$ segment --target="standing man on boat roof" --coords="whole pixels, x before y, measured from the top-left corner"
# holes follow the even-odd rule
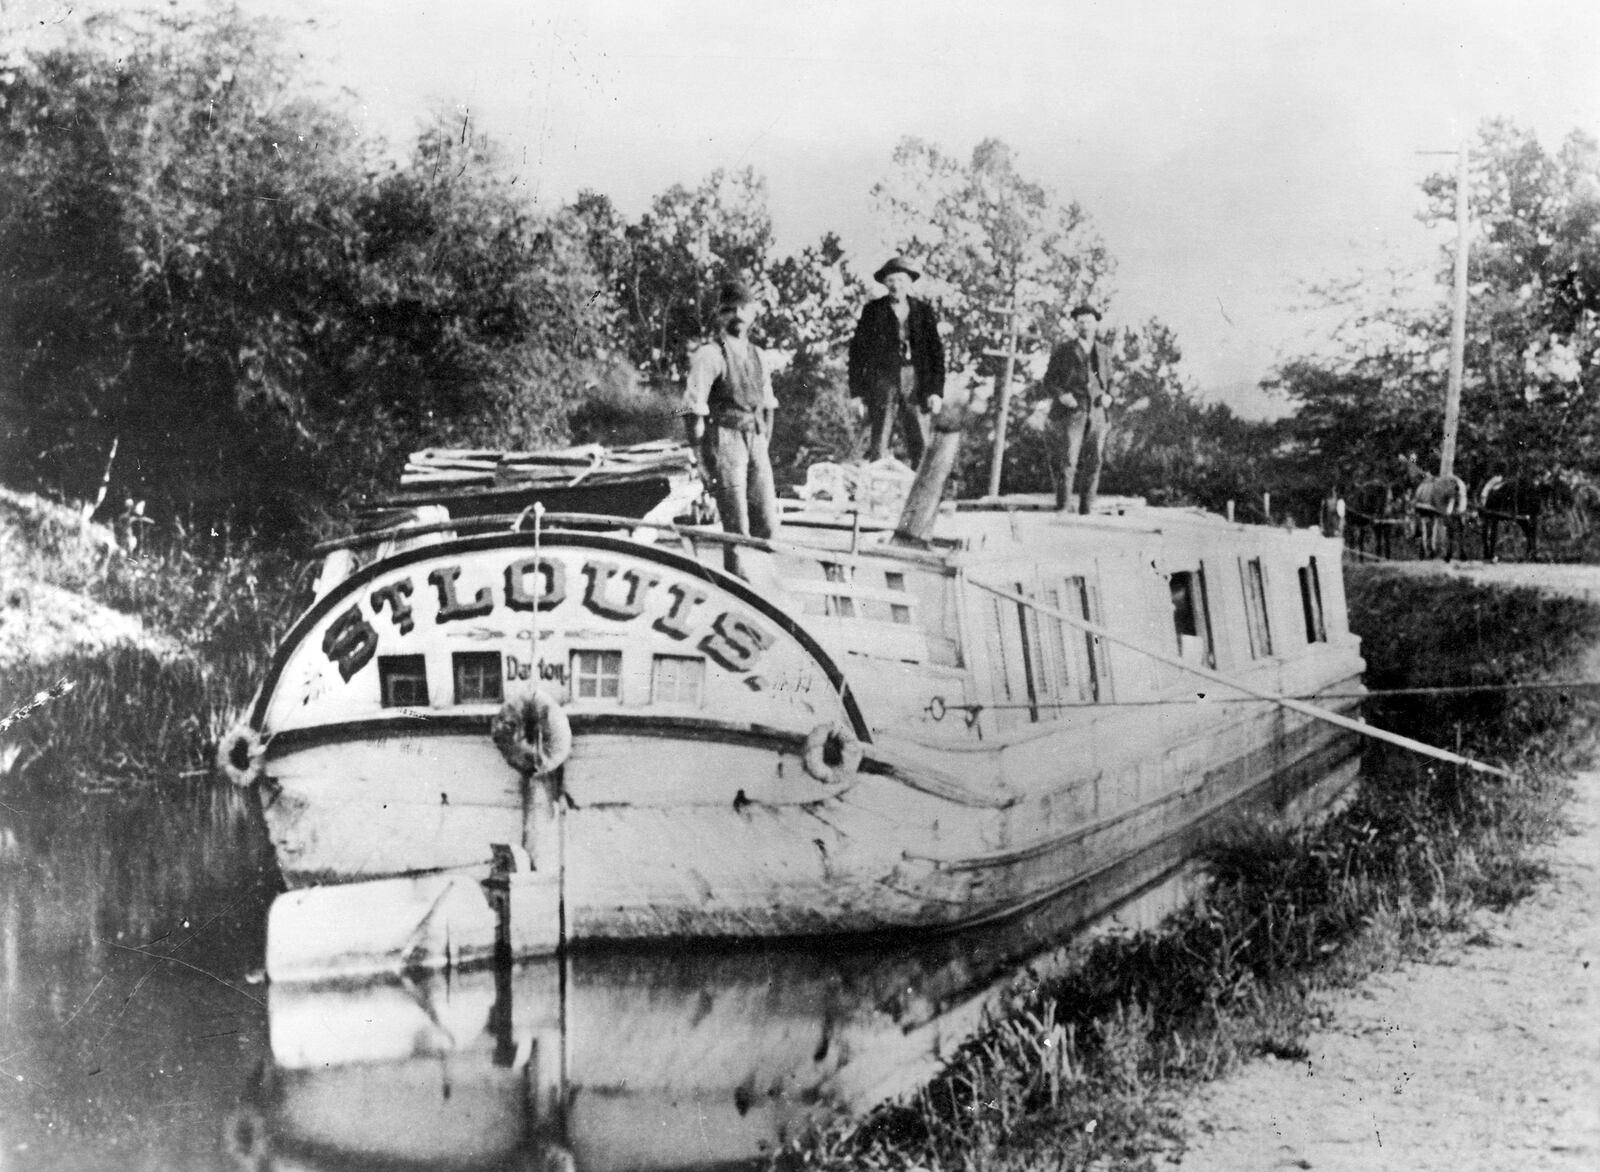
[[[848,379],[851,396],[865,401],[870,431],[867,458],[872,461],[887,456],[894,424],[897,418],[912,466],[919,464],[926,448],[925,421],[928,411],[936,411],[942,401],[945,373],[945,357],[935,309],[925,300],[911,296],[910,290],[921,274],[900,256],[891,257],[873,276],[889,293],[866,303],[849,347]]]
[[[769,362],[749,338],[749,330],[763,307],[744,281],[732,280],[722,283],[715,313],[716,335],[691,353],[682,409],[691,445],[697,452],[725,532],[765,539],[773,537],[778,529],[778,509],[769,446],[777,400],[771,383]],[[736,546],[725,547],[725,567],[738,573],[739,558]]]
[[[1108,432],[1109,410],[1116,400],[1111,385],[1111,362],[1108,347],[1097,337],[1102,313],[1083,303],[1070,311],[1071,336],[1053,348],[1043,383],[1048,412],[1043,428],[1050,451],[1050,461],[1058,511],[1070,511],[1080,467],[1084,485],[1078,512],[1085,515],[1093,510]]]

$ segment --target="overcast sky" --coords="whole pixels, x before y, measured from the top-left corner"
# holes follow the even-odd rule
[[[1575,127],[1600,135],[1600,4],[1590,0],[1284,0],[1065,2],[1058,0],[791,0],[785,5],[721,0],[239,0],[242,7],[310,21],[300,36],[309,65],[349,87],[370,130],[404,142],[431,108],[460,108],[504,146],[540,202],[554,207],[586,186],[607,193],[631,216],[671,183],[693,184],[713,168],[752,165],[767,178],[780,246],[797,249],[832,228],[862,261],[875,264],[891,235],[867,196],[900,137],[917,134],[964,158],[979,139],[996,135],[1017,149],[1023,171],[1086,208],[1117,259],[1111,318],[1127,325],[1155,315],[1176,328],[1194,384],[1250,410],[1226,389],[1261,378],[1284,348],[1301,350],[1305,319],[1289,312],[1304,281],[1361,267],[1424,259],[1450,236],[1416,222],[1421,178],[1454,162],[1416,152],[1453,148],[1482,117],[1502,114],[1534,129],[1551,150]],[[26,5],[62,13],[65,4],[0,0],[13,15]]]

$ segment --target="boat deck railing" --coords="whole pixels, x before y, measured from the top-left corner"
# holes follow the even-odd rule
[[[793,530],[811,530],[855,537],[869,528],[863,525],[853,527],[848,519],[831,522],[813,517],[795,518],[782,539],[765,539],[729,533],[717,527],[655,521],[637,517],[586,513],[546,512],[529,508],[517,513],[494,514],[418,523],[406,523],[350,534],[318,543],[312,550],[313,556],[324,556],[339,550],[357,550],[439,534],[480,535],[508,532],[623,531],[636,540],[650,539],[652,544],[664,544],[663,539],[716,547],[737,546],[770,553],[796,552],[808,555],[839,552],[836,546],[822,542],[810,543],[788,534]],[[941,544],[931,549],[874,543],[872,554],[921,563],[943,563]],[[872,526],[871,532],[883,533],[883,526]]]

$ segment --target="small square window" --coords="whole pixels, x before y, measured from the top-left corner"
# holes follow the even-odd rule
[[[827,599],[828,612],[833,616],[851,618],[855,617],[856,613],[855,600],[849,596],[829,595]]]
[[[826,582],[847,583],[851,581],[850,569],[843,564],[822,562]]]
[[[499,652],[458,652],[453,655],[455,702],[459,704],[474,703],[498,703],[503,699],[502,662]]]
[[[616,651],[578,650],[571,654],[571,669],[572,695],[574,699],[620,699],[620,687],[622,652]]]
[[[911,624],[911,609],[909,606],[900,604],[891,604],[890,609],[892,621],[898,624]]]
[[[658,703],[697,704],[701,703],[704,675],[704,661],[698,657],[663,655],[655,655],[652,676],[652,701]]]
[[[378,656],[381,702],[382,707],[426,707],[430,703],[425,659],[422,655]]]
[[[885,577],[885,581],[887,589],[897,591],[905,591],[906,587],[905,574],[897,572],[886,572]]]

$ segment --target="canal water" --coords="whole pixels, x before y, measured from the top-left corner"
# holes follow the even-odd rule
[[[0,1169],[537,1169],[683,1169],[751,1163],[804,1127],[912,1089],[974,1028],[997,990],[1076,919],[1079,909],[1059,903],[1002,926],[913,945],[888,942],[821,950],[769,944],[580,950],[558,961],[389,981],[275,987],[261,980],[267,912],[278,883],[263,829],[237,790],[201,781],[172,790],[87,794],[41,782],[0,798]]]

